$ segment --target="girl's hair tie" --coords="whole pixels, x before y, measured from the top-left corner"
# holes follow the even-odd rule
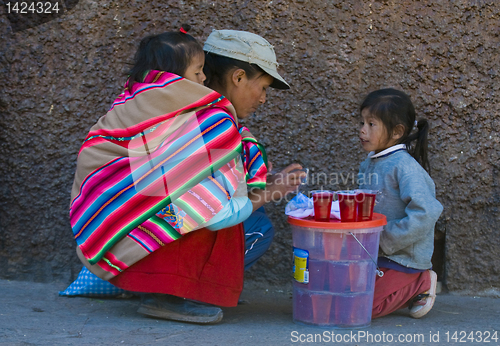
[[[186,34],[187,34],[187,33],[191,28],[192,27],[188,24],[182,24],[180,29],[179,30],[181,33]]]

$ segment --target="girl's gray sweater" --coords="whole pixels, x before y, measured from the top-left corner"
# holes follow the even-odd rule
[[[397,146],[388,149],[375,159],[372,153],[360,165],[358,180],[360,189],[370,189],[382,191],[374,208],[375,212],[385,214],[388,222],[381,234],[380,243],[380,254],[404,266],[417,269],[428,269],[432,266],[431,262],[434,246],[434,227],[443,209],[442,205],[435,197],[435,184],[429,175],[407,151],[404,147]]]

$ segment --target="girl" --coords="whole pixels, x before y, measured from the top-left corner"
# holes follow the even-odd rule
[[[375,91],[369,94],[360,107],[362,120],[359,136],[363,149],[369,152],[368,158],[360,164],[360,188],[380,190],[381,197],[374,210],[385,215],[388,221],[385,231],[381,233],[378,264],[385,275],[376,279],[372,317],[377,318],[404,307],[410,307],[410,317],[419,318],[430,312],[435,300],[437,277],[436,273],[430,269],[433,250],[434,227],[443,209],[442,205],[435,199],[435,185],[428,173],[430,169],[427,157],[427,137],[429,126],[427,120],[421,119],[417,122],[413,105],[408,95],[400,91],[390,88]]]
[[[129,73],[129,77],[127,86],[130,92],[135,82],[142,83],[150,70],[156,70],[173,73],[192,81],[202,85],[206,78],[203,72],[205,57],[203,49],[197,40],[187,33],[191,29],[190,25],[183,24],[178,32],[166,32],[161,34],[148,36],[142,39],[135,57],[135,64]]]

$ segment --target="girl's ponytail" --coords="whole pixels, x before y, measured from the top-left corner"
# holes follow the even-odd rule
[[[408,151],[423,168],[430,174],[430,166],[427,153],[428,149],[428,137],[429,125],[426,119],[419,119],[416,126],[417,130],[415,133],[411,133],[404,141],[408,149]],[[411,143],[415,141],[415,145]]]

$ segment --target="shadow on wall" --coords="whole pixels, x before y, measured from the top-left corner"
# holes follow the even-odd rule
[[[14,1],[3,1],[4,11],[11,25],[13,32],[17,32],[38,26],[62,16],[65,11],[69,11],[78,4],[79,0],[66,0],[64,1],[40,1],[36,2]]]
[[[445,264],[445,233],[439,230],[435,230],[434,237],[434,252],[432,258],[432,262],[433,270],[437,273],[438,281],[444,282],[446,277],[444,272]]]

